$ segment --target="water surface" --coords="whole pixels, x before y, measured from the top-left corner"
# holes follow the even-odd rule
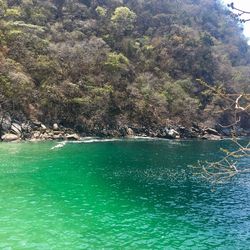
[[[133,140],[114,141],[83,143],[63,143],[59,144],[55,142],[25,143],[0,143],[0,249],[68,249],[189,249],[250,249],[250,175],[246,174],[238,176],[228,184],[211,189],[209,185],[203,181],[194,179],[187,165],[196,164],[198,160],[211,159],[218,159],[221,147],[231,147],[230,142],[224,141],[215,142],[195,141],[171,141],[155,140],[143,141]],[[250,165],[250,159],[243,159],[245,163]]]

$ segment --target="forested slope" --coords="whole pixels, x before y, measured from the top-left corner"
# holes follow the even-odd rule
[[[217,118],[205,110],[213,110],[214,102],[220,102],[203,86],[198,83],[197,78],[212,86],[223,86],[230,92],[249,92],[250,51],[239,24],[232,20],[227,9],[215,0],[41,0],[0,0],[0,102],[2,114],[7,114],[21,121],[29,120],[40,121],[46,124],[58,123],[81,131],[94,131],[105,128],[115,128],[126,125],[137,127],[155,127],[173,123],[188,125],[194,122],[216,122]]]

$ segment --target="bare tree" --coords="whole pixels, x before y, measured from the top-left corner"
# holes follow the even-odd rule
[[[233,18],[234,18],[242,23],[244,23],[250,21],[249,14],[250,16],[250,11],[246,11],[236,7],[235,6],[233,2],[227,5],[232,11],[231,14]]]
[[[200,84],[211,91],[214,97],[218,97],[219,99],[223,101],[224,106],[220,106],[221,112],[231,112],[233,119],[232,123],[226,124],[218,124],[222,129],[224,128],[231,129],[231,141],[235,144],[235,149],[231,150],[226,148],[220,150],[225,154],[222,158],[217,161],[212,161],[198,162],[197,166],[192,166],[195,170],[195,175],[202,177],[208,181],[213,184],[224,183],[226,182],[238,174],[243,173],[250,172],[250,166],[244,164],[243,158],[247,158],[250,157],[250,140],[243,142],[237,136],[237,131],[243,115],[250,115],[250,94],[246,93],[234,94],[226,94],[222,88],[216,88],[211,86],[200,80],[197,80]]]
[[[248,139],[244,144],[237,136],[237,130],[244,114],[250,115],[250,93],[235,93],[231,94],[227,93],[221,88],[216,88],[211,86],[200,80],[197,81],[212,92],[213,96],[221,100],[220,105],[221,112],[230,112],[234,120],[228,124],[218,124],[223,129],[229,129],[232,131],[231,136],[231,140],[235,146],[235,150],[224,149],[226,148],[220,150],[225,154],[222,158],[217,161],[212,161],[198,162],[197,166],[192,166],[195,170],[195,174],[203,178],[213,184],[224,183],[234,177],[238,174],[243,173],[250,172],[250,166],[244,164],[243,158],[247,158],[250,157],[250,142]],[[242,23],[250,21],[250,11],[246,11],[239,8],[235,6],[233,2],[227,5],[231,10],[231,14],[233,18]],[[221,102],[223,104],[221,107]]]

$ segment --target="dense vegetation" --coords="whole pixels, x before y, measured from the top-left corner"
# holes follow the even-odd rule
[[[2,113],[7,113],[20,120],[28,119],[41,121],[48,124],[56,122],[66,126],[74,127],[80,131],[92,131],[107,127],[118,127],[123,125],[153,127],[170,123],[190,124],[195,121],[213,123],[217,117],[212,117],[210,111],[220,100],[214,98],[210,92],[195,79],[199,79],[216,88],[222,85],[229,91],[245,92],[249,91],[250,51],[239,24],[230,17],[228,10],[215,0],[62,0],[0,0],[0,103]]]

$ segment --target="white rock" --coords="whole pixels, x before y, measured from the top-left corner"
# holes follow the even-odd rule
[[[66,138],[69,140],[79,140],[80,139],[79,135],[78,135],[74,133],[75,134],[70,134],[66,135]]]
[[[59,127],[57,123],[54,123],[53,126],[53,130],[58,130],[59,128]]]
[[[41,128],[44,132],[47,128],[44,124],[41,124]]]
[[[167,129],[166,127],[165,131],[168,138],[177,139],[181,138],[180,137],[180,135],[176,130],[172,129]]]
[[[1,138],[3,141],[7,142],[19,140],[21,138],[19,136],[15,134],[7,133],[8,134],[4,134]]]
[[[36,131],[35,131],[32,136],[33,139],[39,139],[40,135],[40,132]]]
[[[127,128],[127,132],[126,130],[127,134],[128,135],[126,136],[131,137],[134,135],[134,131],[130,128]]]

